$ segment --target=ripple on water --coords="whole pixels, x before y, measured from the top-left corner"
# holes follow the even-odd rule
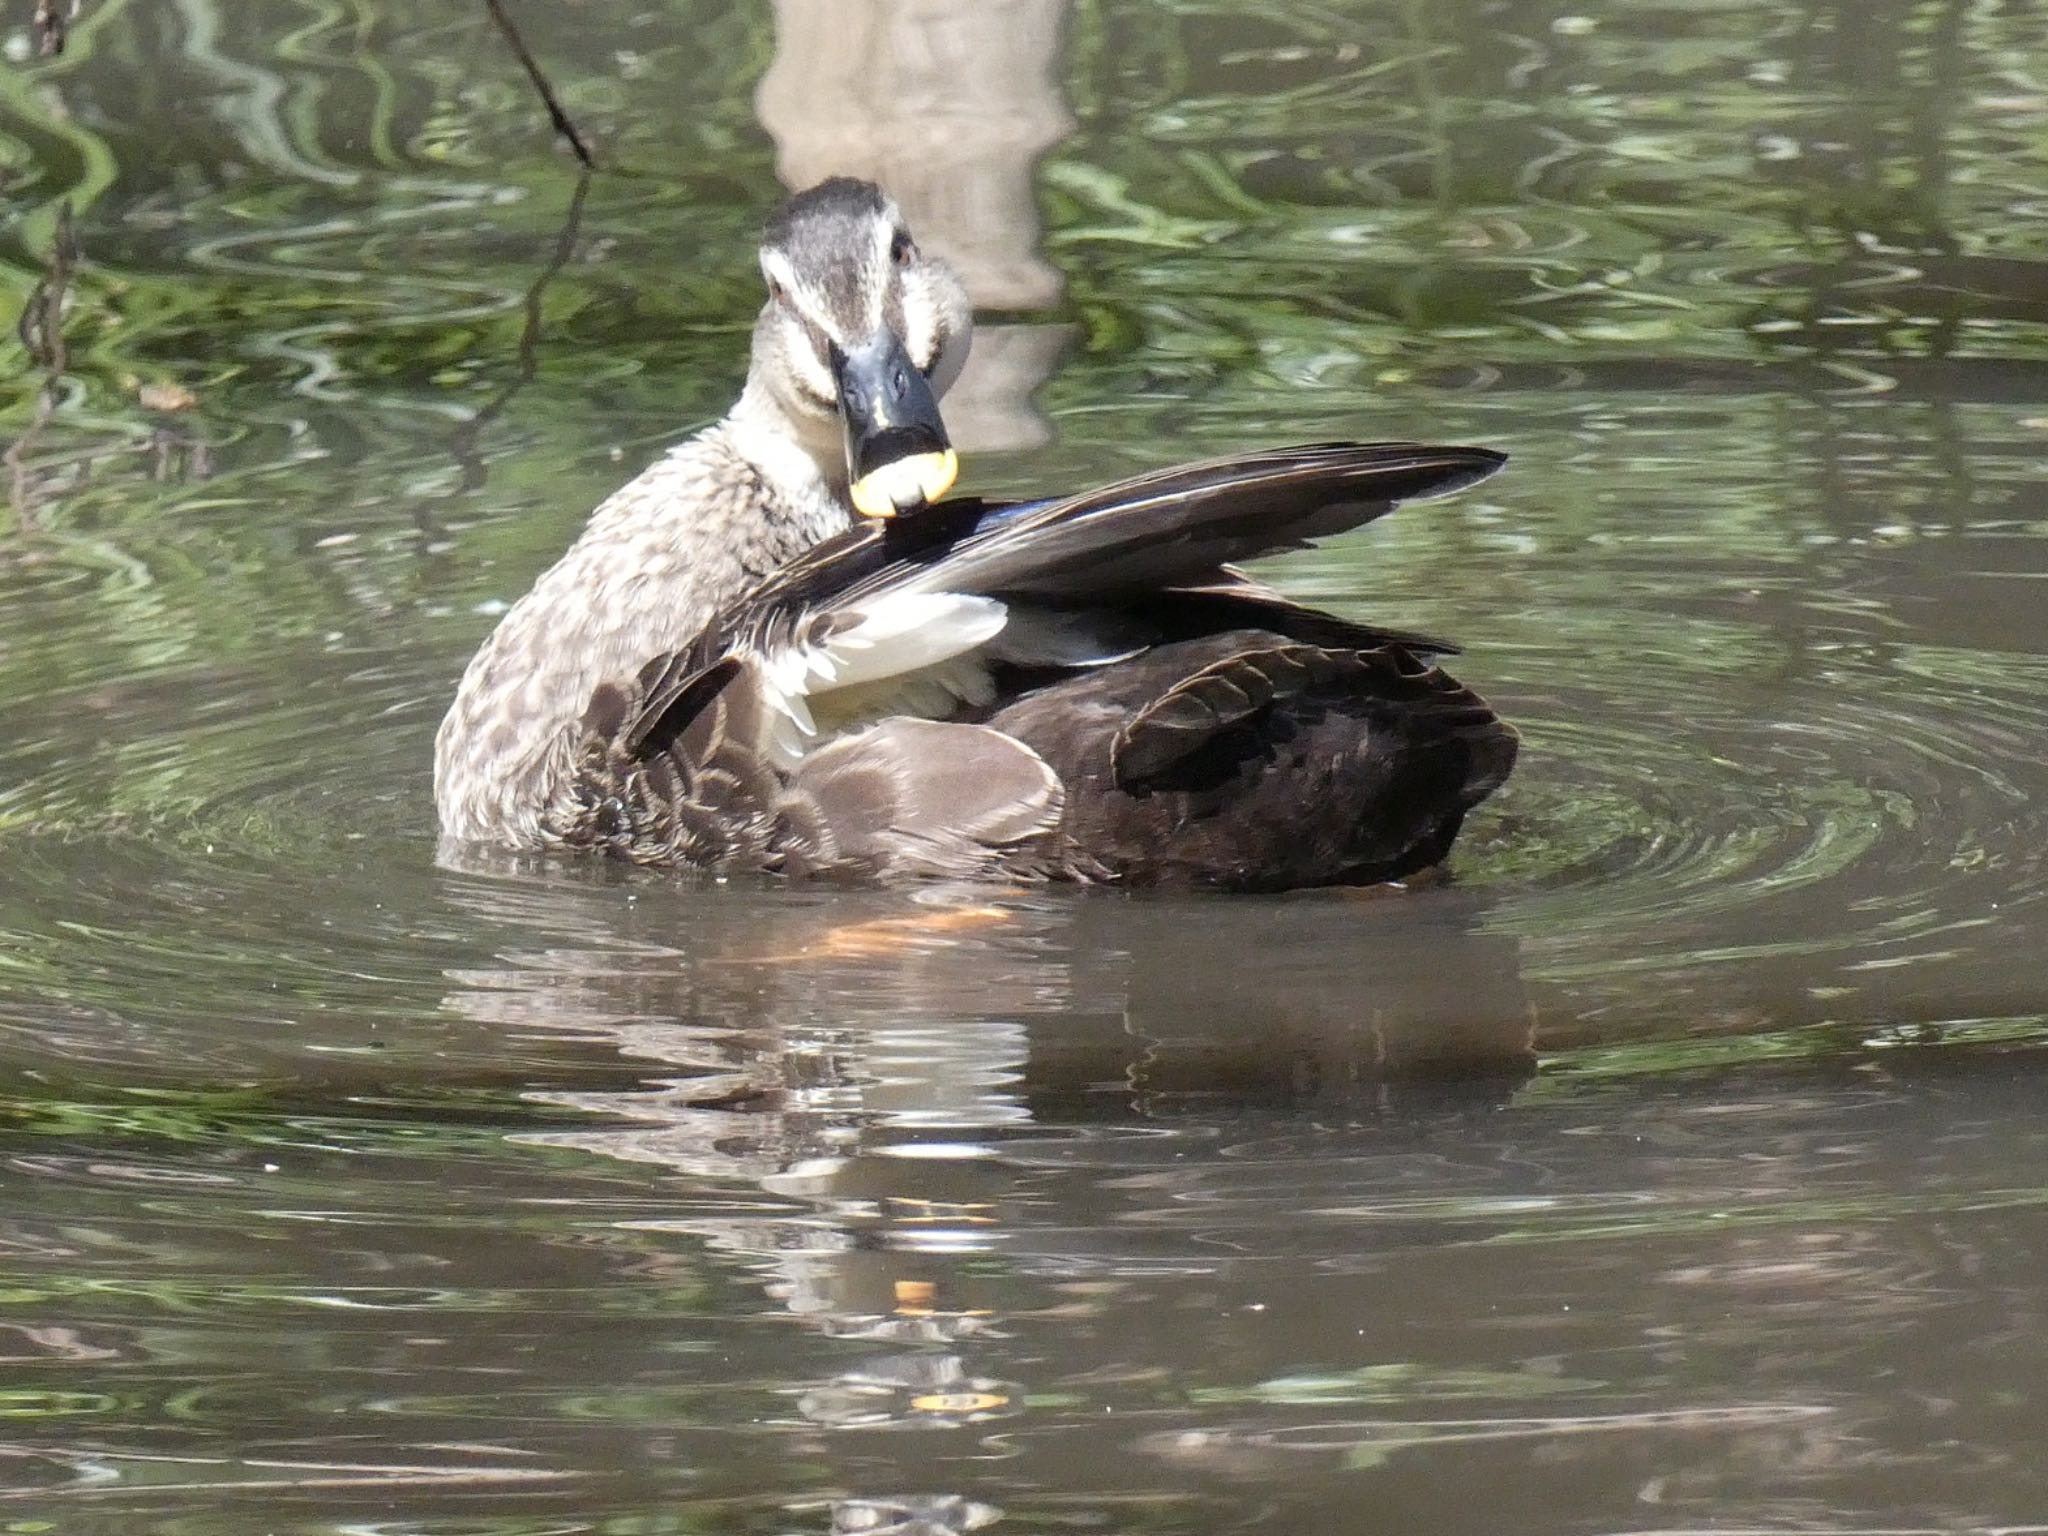
[[[2048,663],[2005,656],[1991,678],[1982,655],[1909,645],[1878,655],[1839,650],[1793,681],[1725,674],[1667,646],[1606,672],[1554,651],[1512,653],[1490,692],[1525,734],[1525,756],[1506,793],[1477,817],[1454,863],[1462,886],[1492,901],[1496,922],[1533,940],[1544,978],[1569,985],[1768,959],[1814,961],[1808,986],[1856,988],[1856,977],[1968,951],[2039,905],[2048,828],[2042,765],[2029,744],[2048,737]],[[292,642],[217,676],[178,671],[135,686],[87,675],[29,708],[29,728],[0,751],[12,788],[0,806],[14,902],[3,917],[40,1027],[164,1008],[262,1022],[324,1014],[396,1021],[436,1008],[448,943],[463,923],[422,916],[435,888],[425,758],[447,666],[392,650],[341,652]],[[76,728],[89,718],[98,745],[81,750]],[[67,1039],[100,1034],[96,1024],[62,1026]],[[1562,677],[1540,694],[1517,678]]]
[[[84,245],[56,414],[9,462],[40,529],[0,527],[0,973],[1,1511],[25,1529],[533,1536],[605,1531],[1305,1530],[1359,1506],[1455,1535],[1509,1506],[1533,1529],[2010,1529],[2039,1515],[2041,912],[2048,676],[2021,583],[2039,584],[2039,274],[2031,258],[2043,105],[2009,63],[2040,53],[2030,7],[1866,5],[1851,29],[1758,8],[1612,4],[1529,28],[1524,7],[1083,7],[1065,40],[1073,136],[1032,172],[1078,346],[1043,393],[1056,444],[987,469],[1023,487],[1297,437],[1426,433],[1511,447],[1513,473],[1326,553],[1331,596],[1469,643],[1458,667],[1526,732],[1520,774],[1472,823],[1447,890],[1241,902],[971,893],[963,927],[897,895],[694,887],[584,866],[504,877],[436,871],[426,769],[432,726],[468,648],[644,440],[722,405],[759,292],[750,234],[774,167],[750,111],[755,69],[803,8],[644,6],[616,51],[580,7],[525,7],[529,41],[613,152],[578,235],[561,224],[572,186],[524,80],[473,4],[84,6],[67,55],[23,66],[0,133],[30,201],[74,196]],[[145,410],[134,381],[178,380],[189,407]],[[1898,55],[1884,91],[1855,66]]]
[[[1618,684],[1582,664],[1563,688],[1518,708],[1510,695],[1500,700],[1525,730],[1525,755],[1466,877],[1513,895],[1512,921],[1547,952],[1553,975],[1568,977],[1772,958],[1809,961],[1815,985],[1835,983],[1846,973],[1979,950],[2038,910],[2048,875],[2048,781],[2035,743],[2048,738],[2048,665],[2033,657],[1998,658],[1906,647],[1878,660],[1836,655],[1800,681],[1731,683],[1664,664],[1632,667]]]

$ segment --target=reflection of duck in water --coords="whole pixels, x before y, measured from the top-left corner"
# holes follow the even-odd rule
[[[1479,699],[1432,666],[1444,645],[1362,627],[1291,605],[1225,564],[1359,525],[1407,498],[1443,494],[1491,474],[1501,457],[1484,449],[1342,444],[1283,450],[1155,474],[1092,493],[1009,508],[966,499],[923,509],[952,485],[955,460],[934,400],[957,370],[971,327],[964,294],[943,264],[921,257],[895,206],[873,185],[840,178],[798,196],[769,224],[760,258],[772,294],[756,325],[749,383],[734,410],[609,499],[571,550],[508,615],[471,664],[437,741],[436,788],[444,831],[454,840],[527,846],[595,846],[638,861],[800,873],[1003,876],[1271,888],[1395,878],[1441,859],[1468,810],[1507,776],[1515,737]]]
[[[877,954],[824,942],[849,915],[871,928],[927,907],[932,892],[846,891],[823,903],[788,888],[693,889],[555,877],[451,881],[447,891],[493,954],[455,977],[445,1012],[486,1026],[476,1052],[523,1063],[530,1103],[577,1114],[515,1129],[518,1142],[650,1170],[644,1198],[618,1213],[612,1241],[637,1274],[662,1261],[741,1277],[805,1327],[838,1342],[806,1362],[795,1410],[818,1424],[968,1425],[1030,1412],[1029,1400],[1147,1327],[1149,1274],[1212,1275],[1225,1282],[1375,1262],[1355,1207],[1388,1180],[1386,1158],[1467,1148],[1481,1162],[1499,1155],[1486,1125],[1535,1068],[1517,940],[1490,929],[1484,897],[1450,888],[1422,900],[1356,901],[1336,893],[1272,900],[1005,898],[1013,921]]]

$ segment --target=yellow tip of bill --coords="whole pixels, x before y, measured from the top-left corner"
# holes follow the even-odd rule
[[[901,510],[937,501],[954,484],[958,473],[957,454],[951,449],[914,455],[883,465],[850,485],[853,506],[865,516],[881,519],[895,516]]]

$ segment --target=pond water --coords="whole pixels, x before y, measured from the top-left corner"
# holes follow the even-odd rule
[[[604,165],[583,182],[478,0],[85,0],[47,57],[18,5],[0,34],[1,303],[9,315],[0,589],[0,1531],[26,1534],[1113,1531],[2048,1531],[2048,492],[2048,12],[2019,0],[1439,0],[1238,6],[1183,0],[877,0],[547,5],[506,0]],[[986,310],[976,373],[950,408],[976,490],[1050,489],[1248,445],[1350,435],[1483,442],[1514,456],[1497,480],[1267,569],[1297,595],[1463,641],[1458,670],[1524,732],[1518,775],[1472,822],[1443,879],[1404,893],[1259,899],[715,888],[590,866],[503,873],[436,868],[428,776],[431,735],[467,654],[608,488],[731,398],[758,293],[751,234],[782,188],[836,168],[884,174]]]

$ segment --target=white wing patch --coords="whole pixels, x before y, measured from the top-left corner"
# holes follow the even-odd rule
[[[834,634],[824,647],[811,653],[827,660],[826,689],[870,682],[930,666],[974,650],[1000,632],[1008,619],[1006,605],[991,597],[946,593],[894,593],[853,612],[860,614],[859,622]]]
[[[820,738],[870,720],[900,715],[943,720],[963,701],[981,706],[993,700],[994,688],[985,662],[975,653],[1004,629],[1008,616],[1005,604],[989,597],[949,593],[892,593],[850,613],[858,618],[819,645],[793,645],[763,658],[764,691],[774,720],[768,749],[785,771],[794,767]]]

